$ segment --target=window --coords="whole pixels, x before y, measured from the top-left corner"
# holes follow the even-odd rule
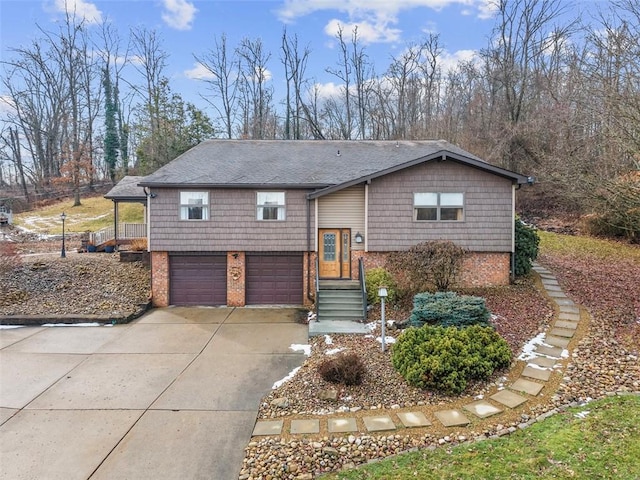
[[[189,191],[187,192],[180,192],[180,220],[208,220],[209,216],[209,192],[199,192]]]
[[[257,192],[257,220],[285,220],[285,192]]]
[[[419,221],[462,221],[464,218],[464,197],[463,193],[414,193],[414,220]]]

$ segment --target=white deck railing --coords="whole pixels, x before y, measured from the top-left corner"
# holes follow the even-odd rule
[[[122,223],[118,223],[118,234],[117,236],[118,240],[123,240],[139,238],[146,238],[147,234],[147,228],[146,224]],[[101,245],[115,238],[114,231],[114,227],[110,226],[95,232],[90,233],[89,241],[94,245]]]

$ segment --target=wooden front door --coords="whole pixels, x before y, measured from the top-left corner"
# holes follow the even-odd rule
[[[319,232],[319,276],[322,278],[351,278],[351,267],[350,263],[351,251],[351,238],[350,229],[321,229]]]

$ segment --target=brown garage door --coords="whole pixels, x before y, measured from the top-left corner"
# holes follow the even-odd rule
[[[297,305],[302,304],[303,294],[303,256],[299,253],[290,254],[285,253],[281,254],[246,254],[246,289],[245,300],[248,305],[270,304]]]
[[[202,256],[170,255],[170,303],[174,305],[205,305],[210,306],[226,304],[226,255],[220,255]]]

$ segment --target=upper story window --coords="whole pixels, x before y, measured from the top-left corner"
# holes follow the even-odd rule
[[[184,192],[180,192],[180,220],[209,220],[209,192],[186,191]]]
[[[464,193],[414,193],[414,220],[419,221],[460,221],[464,220]]]
[[[257,220],[285,220],[285,192],[257,192]]]

